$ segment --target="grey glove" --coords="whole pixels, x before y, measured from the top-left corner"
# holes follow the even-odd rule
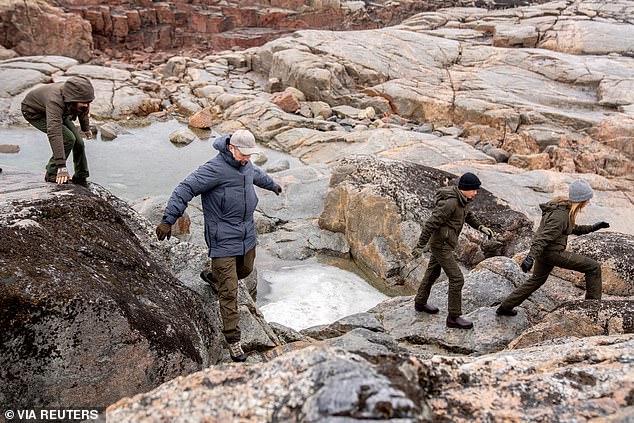
[[[494,236],[494,232],[489,228],[483,225],[480,225],[478,229],[478,230],[486,235],[487,235],[488,239],[492,239]]]
[[[68,171],[66,167],[61,167],[57,169],[56,182],[58,184],[63,184],[67,183],[70,177]]]
[[[167,236],[168,241],[170,239],[171,235],[171,227],[172,225],[166,223],[162,223],[157,226],[156,230],[156,234],[159,241],[160,241],[164,240]]]

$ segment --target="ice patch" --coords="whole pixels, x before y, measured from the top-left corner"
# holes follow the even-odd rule
[[[275,271],[268,270],[260,273],[261,280],[270,285],[270,291],[261,301],[258,305],[268,322],[276,322],[291,328],[298,330],[321,324],[329,324],[343,317],[368,310],[389,297],[375,289],[361,278],[353,273],[331,266],[312,264],[287,267],[283,267]]]

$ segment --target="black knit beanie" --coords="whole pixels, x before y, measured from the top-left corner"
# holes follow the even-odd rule
[[[480,188],[481,182],[477,176],[473,173],[467,172],[460,177],[458,185],[459,189],[464,191],[477,190]]]

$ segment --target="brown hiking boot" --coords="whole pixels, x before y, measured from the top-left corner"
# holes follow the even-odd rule
[[[513,309],[508,309],[501,306],[499,306],[496,311],[497,316],[498,315],[507,316],[515,316],[517,315],[517,311]]]
[[[216,296],[218,293],[217,286],[217,282],[212,273],[212,272],[205,270],[203,270],[200,274],[200,278],[208,284]]]
[[[465,319],[460,316],[448,316],[446,322],[447,327],[452,328],[465,329],[469,329],[473,328],[473,322],[470,321]]]
[[[430,304],[420,304],[415,302],[415,310],[418,312],[424,312],[430,314],[436,314],[440,311],[439,310],[438,308]]]
[[[239,341],[232,343],[228,343],[230,355],[232,360],[235,362],[242,362],[246,361],[246,356],[244,352],[241,347],[240,341]]]
[[[46,173],[45,176],[45,182],[56,183],[56,174],[52,174]]]

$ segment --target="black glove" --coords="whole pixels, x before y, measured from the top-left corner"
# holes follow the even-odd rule
[[[592,225],[592,232],[599,230],[599,229],[608,228],[610,227],[610,224],[608,222],[602,221],[600,222],[598,222]]]
[[[279,196],[279,195],[282,191],[282,187],[280,185],[276,185],[273,191],[275,192],[275,194]]]
[[[533,266],[534,262],[534,260],[532,256],[526,256],[522,262],[520,267],[524,273],[530,271]]]
[[[162,223],[158,225],[156,229],[156,233],[158,240],[162,241],[163,240],[167,237],[168,241],[170,239],[171,235],[171,227],[172,225],[166,223]]]

